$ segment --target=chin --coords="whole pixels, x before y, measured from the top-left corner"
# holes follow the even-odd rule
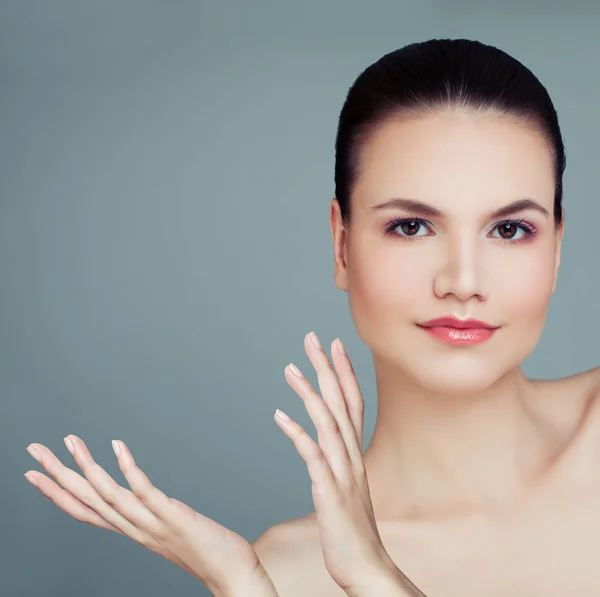
[[[404,346],[395,359],[397,365],[419,386],[432,392],[453,396],[474,395],[485,391],[505,377],[515,371],[532,351],[537,341],[533,334],[530,342],[524,343],[521,337],[521,344],[514,342],[502,342],[495,345],[466,347],[455,347],[439,351],[437,345],[433,350],[424,346],[412,346],[415,350],[408,352]]]
[[[483,392],[489,388],[514,368],[513,364],[507,367],[499,367],[497,362],[492,366],[481,363],[479,367],[474,367],[472,362],[464,366],[458,366],[450,358],[446,364],[435,367],[420,367],[416,369],[408,368],[409,373],[415,382],[421,387],[432,392],[452,396],[462,396],[473,395]]]
[[[448,395],[471,395],[483,392],[507,376],[519,369],[520,365],[532,352],[536,344],[535,337],[531,336],[531,342],[518,344],[514,343],[510,346],[490,346],[488,350],[480,351],[481,346],[474,350],[469,349],[465,351],[458,349],[445,354],[430,354],[429,358],[416,360],[412,356],[407,355],[403,367],[418,385],[430,391]]]

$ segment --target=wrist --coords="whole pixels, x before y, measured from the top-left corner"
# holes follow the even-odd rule
[[[254,577],[240,581],[230,582],[226,588],[221,588],[213,593],[214,597],[279,597],[271,579],[265,571]]]
[[[408,578],[405,574],[392,563],[378,574],[371,575],[370,581],[359,587],[354,587],[345,591],[348,597],[426,597]]]

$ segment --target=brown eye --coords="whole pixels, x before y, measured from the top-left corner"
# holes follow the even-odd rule
[[[414,236],[418,232],[421,225],[420,221],[414,220],[407,220],[402,222],[399,227],[401,228],[402,232],[408,236]]]
[[[507,239],[509,240],[513,238],[517,232],[517,228],[518,228],[515,224],[507,222],[500,225],[498,229],[500,235],[503,239]]]
[[[419,238],[425,236],[429,236],[428,232],[431,232],[430,226],[426,221],[419,218],[396,218],[386,226],[385,232],[390,235],[403,238]]]
[[[513,241],[515,242],[527,240],[533,238],[538,232],[530,225],[522,220],[506,220],[495,225],[493,231],[493,236],[502,240]]]

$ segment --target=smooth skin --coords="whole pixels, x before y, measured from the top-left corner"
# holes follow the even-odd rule
[[[214,595],[237,595],[240,588],[256,586],[268,596],[268,586],[272,588],[272,594],[276,595],[254,551],[245,539],[192,509],[183,503],[167,496],[152,484],[146,475],[136,464],[127,446],[121,441],[113,441],[113,447],[118,459],[119,466],[131,489],[123,488],[94,460],[82,439],[72,434],[65,438],[65,445],[73,447],[73,456],[84,476],[65,466],[49,448],[40,444],[30,444],[28,451],[57,482],[36,471],[28,471],[25,476],[39,491],[76,520],[122,534],[179,566],[205,584]],[[232,575],[231,562],[237,574]]]
[[[377,417],[374,434],[363,457],[377,526],[385,548],[396,565],[429,597],[557,597],[600,594],[600,398],[600,367],[561,379],[539,380],[526,378],[520,366],[538,344],[558,278],[564,223],[555,227],[553,166],[549,148],[538,130],[506,116],[451,109],[415,117],[397,117],[382,123],[364,146],[352,197],[352,221],[345,227],[336,197],[330,207],[335,286],[347,293],[353,322],[362,341],[372,351],[377,385]],[[320,554],[318,512],[272,526],[253,545],[282,597],[335,597],[343,594],[331,579]],[[486,343],[470,346],[443,345],[416,324],[444,315],[478,318],[500,327]],[[524,197],[534,200],[540,209],[522,208],[496,218],[490,214]],[[429,211],[419,206],[375,208],[397,197],[429,205]],[[524,223],[537,233],[528,237]]]
[[[375,594],[385,597],[404,597],[421,594],[394,564],[383,546],[374,517],[362,456],[363,401],[351,363],[339,338],[332,345],[332,353],[339,380],[315,333],[305,336],[305,349],[316,370],[323,398],[292,363],[285,370],[287,381],[302,399],[318,433],[317,445],[300,425],[278,410],[275,419],[307,464],[317,513],[325,564],[334,582],[350,597],[365,597]],[[31,444],[27,450],[59,484],[39,472],[27,471],[26,478],[61,509],[77,520],[125,535],[184,569],[206,585],[214,595],[233,597],[277,597],[278,593],[251,545],[242,537],[159,490],[137,466],[127,446],[120,439],[112,442],[120,468],[132,490],[122,487],[95,461],[81,438],[70,434],[64,440],[85,477],[63,465],[50,449],[40,444]]]

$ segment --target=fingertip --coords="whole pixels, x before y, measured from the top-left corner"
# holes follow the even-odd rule
[[[285,413],[279,409],[276,409],[274,416],[275,420],[280,422],[287,426],[291,421],[290,417]]]
[[[24,475],[25,478],[33,485],[37,487],[39,484],[39,480],[36,475],[34,471],[27,471]]]
[[[122,440],[116,440],[120,448],[120,452],[123,456],[124,460],[126,461],[129,466],[133,466],[137,467],[137,465],[130,450]]]
[[[344,347],[342,342],[340,338],[339,337],[334,340],[334,344],[335,344],[337,349],[340,354],[345,355],[346,355],[345,347]]]

